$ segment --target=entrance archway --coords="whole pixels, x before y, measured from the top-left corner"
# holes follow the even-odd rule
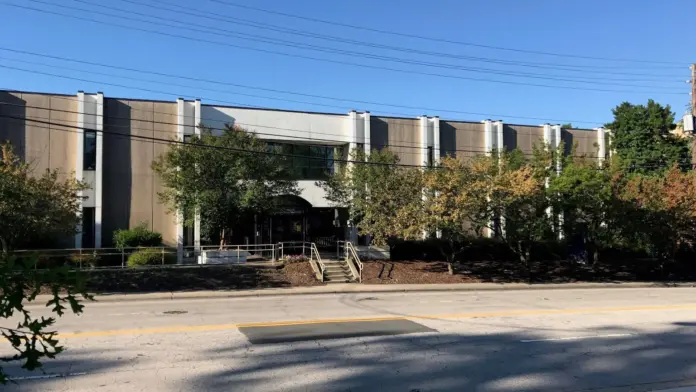
[[[269,214],[264,223],[264,241],[271,243],[297,241],[306,241],[308,234],[307,216],[313,207],[308,201],[301,197],[294,195],[283,195],[277,197],[275,208]]]

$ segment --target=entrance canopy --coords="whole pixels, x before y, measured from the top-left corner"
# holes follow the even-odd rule
[[[303,198],[299,196],[291,195],[282,195],[277,197],[276,198],[276,204],[274,210],[269,214],[274,215],[300,215],[305,213],[313,207],[308,201]]]

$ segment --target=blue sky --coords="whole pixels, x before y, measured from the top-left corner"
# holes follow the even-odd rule
[[[314,0],[279,1],[262,0],[7,0],[8,3],[123,25],[119,27],[17,8],[0,3],[4,35],[0,35],[0,47],[218,82],[209,83],[101,67],[0,50],[0,65],[81,79],[73,80],[0,67],[0,88],[50,92],[103,91],[106,96],[173,100],[178,96],[202,99],[204,103],[256,106],[326,112],[345,112],[352,109],[402,116],[438,115],[446,119],[480,120],[490,118],[526,124],[570,122],[579,127],[592,127],[611,120],[611,109],[622,101],[644,103],[650,98],[671,106],[679,118],[689,102],[689,71],[687,13],[691,6],[687,0],[657,2],[645,0],[621,1],[589,0],[575,2],[551,0],[423,1],[407,0],[334,2]],[[665,62],[605,61],[500,50],[378,33],[230,6],[229,2],[330,21],[396,32],[497,47],[591,57],[602,57]],[[302,35],[250,27],[257,22],[299,31]],[[329,35],[361,44],[311,38],[306,34]],[[152,22],[141,22],[65,8],[72,7]],[[284,45],[256,42],[249,39],[284,40]],[[327,48],[362,53],[346,55],[326,52]],[[306,50],[288,45],[313,45],[325,51]],[[403,48],[398,51],[375,48],[374,44]],[[296,94],[320,95],[345,100],[323,99]],[[320,61],[294,57],[299,55],[328,60]],[[149,33],[137,29],[157,30],[164,34]],[[436,57],[412,51],[440,53]],[[162,19],[151,19],[137,13],[153,15]],[[240,45],[270,52],[246,50]],[[497,82],[470,80],[466,78],[489,79]],[[475,57],[482,61],[465,60],[460,57]],[[289,94],[259,88],[298,93]],[[375,103],[412,107],[382,106]],[[207,16],[195,17],[185,12]],[[169,7],[180,12],[162,10]]]

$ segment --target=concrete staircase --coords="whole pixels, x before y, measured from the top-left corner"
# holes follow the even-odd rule
[[[324,281],[327,283],[346,283],[354,281],[353,276],[350,269],[345,260],[331,259],[322,259],[323,263],[325,267],[324,276]]]

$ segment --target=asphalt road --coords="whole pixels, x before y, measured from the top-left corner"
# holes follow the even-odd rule
[[[87,304],[85,315],[62,318],[57,326],[67,351],[45,365],[46,374],[24,372],[15,365],[5,367],[18,384],[0,388],[9,391],[397,391],[642,391],[671,389],[689,391],[688,385],[696,385],[696,288],[656,288],[479,292],[354,294],[220,299],[173,300]],[[10,353],[8,345],[0,345],[1,354]],[[41,307],[31,307],[38,315],[45,311]]]

